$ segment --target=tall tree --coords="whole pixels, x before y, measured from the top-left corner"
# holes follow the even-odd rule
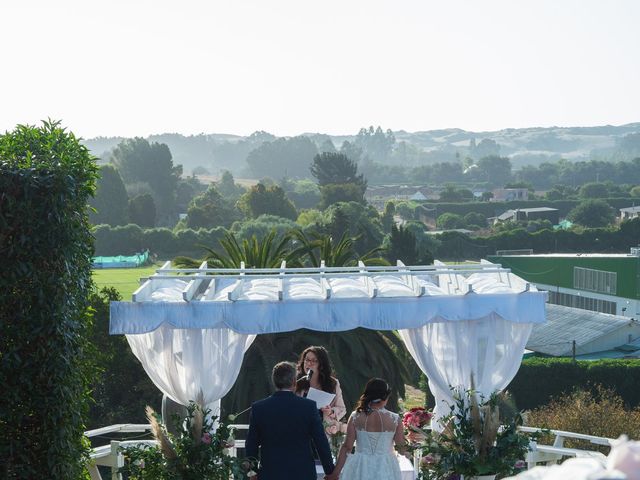
[[[112,165],[105,165],[100,168],[95,198],[90,199],[89,204],[95,211],[90,211],[89,216],[89,221],[95,225],[100,224],[108,224],[113,226],[127,224],[128,196],[124,184],[118,170]]]
[[[274,215],[294,220],[297,218],[297,213],[295,208],[291,202],[286,196],[282,188],[275,185],[268,187],[261,183],[250,188],[238,201],[238,206],[245,215],[252,218],[256,218],[264,214]]]
[[[217,190],[216,185],[210,185],[206,191],[200,195],[194,198],[188,208],[187,213],[186,223],[189,228],[210,228],[220,226],[229,227],[239,216],[231,204],[224,199]]]
[[[480,180],[488,182],[494,185],[502,186],[511,180],[511,163],[509,158],[492,155],[481,158],[477,163],[478,167],[478,172],[480,176]]]
[[[600,199],[584,200],[568,213],[568,219],[583,226],[592,228],[601,227],[605,227],[613,223],[615,216],[614,209],[605,201]]]
[[[276,178],[288,177],[295,178],[308,178],[309,174],[308,168],[318,151],[316,145],[308,138],[304,136],[297,136],[289,139],[279,138],[273,141],[263,143],[258,147],[250,152],[246,160],[253,175],[257,178],[267,177]]]
[[[145,228],[151,228],[155,227],[156,217],[156,209],[154,200],[152,196],[148,194],[144,194],[135,197],[129,201],[129,218],[131,222]]]
[[[386,250],[386,258],[394,265],[397,260],[401,260],[405,265],[429,264],[433,263],[433,255],[428,251],[419,251],[418,244],[415,234],[410,230],[401,226],[392,225],[390,235]]]
[[[310,170],[312,174],[317,180],[319,185],[322,186],[329,184],[340,184],[351,183],[361,185],[366,191],[366,181],[361,173],[359,176],[357,172],[358,169],[357,164],[341,153],[335,153],[323,152],[314,157]]]
[[[153,190],[159,215],[165,217],[163,223],[171,223],[175,213],[176,190],[179,179],[182,173],[182,166],[173,164],[171,152],[166,144],[156,143],[150,143],[145,139],[138,137],[124,140],[113,149],[112,159],[119,170],[125,183],[147,182]]]

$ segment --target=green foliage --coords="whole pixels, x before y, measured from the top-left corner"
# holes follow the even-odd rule
[[[609,194],[609,192],[606,184],[602,183],[590,182],[592,183],[587,183],[581,186],[579,190],[579,196],[584,199],[607,198]]]
[[[574,362],[570,359],[564,358],[533,358],[524,360],[516,376],[508,388],[519,408],[528,410],[540,407],[549,403],[552,398],[559,398],[570,393],[577,388],[584,388],[590,385],[600,385],[613,391],[622,398],[627,408],[634,408],[640,406],[640,391],[637,387],[640,382],[640,360],[614,360],[580,361]]]
[[[100,373],[93,376],[91,388],[93,398],[87,428],[92,429],[119,423],[145,423],[144,409],[146,405],[160,405],[161,394],[148,377],[137,358],[133,355],[125,336],[120,335],[114,336],[109,335],[109,317],[110,301],[122,300],[119,294],[113,287],[106,287],[99,290],[93,290],[89,296],[90,305],[94,313],[94,322],[91,340],[94,346],[96,363],[100,368]]]
[[[520,414],[501,417],[500,398],[494,393],[489,399],[479,398],[477,392],[472,391],[454,391],[454,402],[450,407],[450,414],[438,420],[443,428],[440,433],[429,430],[423,431],[426,439],[424,447],[419,447],[422,455],[420,478],[427,480],[446,479],[454,475],[463,475],[467,477],[482,475],[492,475],[505,476],[514,474],[526,467],[524,460],[529,448],[530,439],[516,430],[523,423]]]
[[[147,182],[153,190],[158,210],[158,214],[166,219],[175,213],[176,191],[182,171],[182,165],[174,166],[171,153],[166,144],[154,142],[150,143],[145,139],[137,137],[133,139],[125,139],[114,148],[112,160],[117,167],[125,183]]]
[[[463,188],[457,188],[452,184],[446,184],[445,189],[440,192],[439,198],[441,201],[448,202],[458,203],[459,202],[472,201],[474,198],[473,194],[470,190]]]
[[[363,153],[373,161],[385,161],[391,153],[396,140],[394,135],[391,130],[383,131],[379,125],[376,129],[371,125],[369,128],[361,128],[355,139],[355,146],[361,149]],[[355,157],[349,157],[355,160]]]
[[[188,208],[186,222],[187,227],[192,228],[210,228],[222,226],[229,227],[239,216],[237,212],[234,208],[218,191],[215,185],[210,185],[205,192],[193,199]]]
[[[466,227],[466,223],[463,217],[459,215],[452,213],[444,213],[438,217],[436,224],[437,228],[445,230],[457,229],[461,229]]]
[[[322,223],[323,219],[323,213],[318,210],[314,209],[309,209],[307,210],[302,210],[299,214],[298,218],[296,221],[297,225],[304,228],[310,225]]]
[[[286,195],[281,187],[275,185],[267,187],[262,183],[258,183],[249,189],[245,194],[241,196],[238,202],[238,207],[248,218],[256,218],[262,215],[272,215],[295,220],[297,217],[296,209]]]
[[[465,215],[463,219],[466,225],[470,227],[475,226],[482,228],[487,227],[487,218],[480,213],[476,212],[470,212]]]
[[[230,202],[234,202],[238,200],[241,195],[245,192],[245,189],[241,186],[235,183],[233,175],[228,170],[224,170],[222,174],[219,182],[217,182],[217,189],[222,196]]]
[[[298,256],[289,246],[290,240],[288,236],[278,240],[276,231],[272,230],[264,239],[258,239],[255,235],[248,239],[244,239],[240,243],[232,233],[227,233],[219,241],[224,253],[217,253],[213,248],[205,246],[201,247],[207,252],[203,260],[196,260],[184,257],[176,257],[173,262],[180,267],[190,268],[199,266],[202,261],[206,260],[210,268],[240,268],[243,261],[246,268],[273,268],[280,267],[282,260],[287,261],[288,266],[299,266]]]
[[[210,409],[205,409],[192,402],[187,408],[188,413],[184,422],[178,418],[174,419],[177,436],[167,432],[166,426],[161,424],[158,416],[153,412],[159,432],[153,432],[156,437],[161,436],[160,446],[151,446],[147,445],[124,448],[125,464],[118,472],[132,480],[224,480],[245,478],[246,472],[241,464],[246,461],[231,456],[225,451],[233,444],[233,431],[224,422],[214,426],[217,416],[211,414]]]
[[[365,204],[364,191],[361,185],[350,183],[345,183],[343,184],[330,184],[320,187],[321,199],[320,208],[323,209],[340,202],[356,202]]]
[[[378,214],[375,208],[371,206],[366,206],[356,202],[341,202],[333,205],[325,211],[323,223],[319,226],[318,230],[322,233],[328,234],[334,238],[341,238],[345,233],[350,237],[356,238],[355,247],[357,252],[362,253],[381,246],[384,236]]]
[[[323,345],[329,352],[335,376],[339,379],[348,411],[354,408],[363,386],[372,377],[383,377],[389,381],[392,392],[389,405],[389,409],[397,409],[397,399],[404,396],[404,386],[408,376],[404,363],[400,362],[394,353],[393,348],[405,348],[397,335],[392,331],[380,332],[359,328],[354,330],[346,331],[339,334],[307,330],[298,330],[294,332],[259,335],[245,354],[242,367],[237,380],[230,392],[224,398],[222,403],[224,412],[238,412],[246,409],[253,399],[262,398],[271,394],[273,390],[270,381],[271,370],[274,364],[282,360],[296,361],[303,350],[310,345]],[[235,420],[244,422],[248,421],[248,415]]]
[[[250,152],[245,159],[255,178],[267,177],[278,178],[286,177],[299,178],[309,178],[309,168],[314,156],[318,153],[316,145],[308,137],[300,136],[287,139],[281,138],[265,142]]]
[[[111,165],[104,165],[99,169],[100,175],[97,184],[95,196],[89,201],[89,205],[96,210],[89,213],[89,219],[91,223],[96,224],[123,225],[127,223],[128,211],[128,199],[127,192],[121,177],[116,168]]]
[[[92,321],[87,300],[91,279],[91,261],[93,245],[87,214],[87,200],[94,193],[98,172],[94,159],[78,139],[55,122],[48,121],[39,127],[21,126],[0,136],[0,252],[3,260],[3,273],[0,277],[0,365],[0,380],[3,390],[0,400],[0,462],[4,478],[17,479],[43,478],[64,480],[81,478],[87,449],[83,434],[89,404],[89,380],[94,372],[88,336]]]
[[[287,196],[293,203],[297,209],[309,209],[316,208],[321,198],[320,191],[317,184],[310,180],[301,180],[294,182],[290,182],[292,189],[286,189],[283,187]]]
[[[278,238],[282,238],[290,231],[298,227],[296,223],[289,219],[272,215],[261,215],[260,217],[242,222],[237,222],[232,226],[231,231],[239,240],[248,239],[255,235],[259,239],[265,238],[272,230],[275,230]]]
[[[615,216],[615,212],[608,203],[603,200],[597,199],[595,200],[585,200],[577,206],[569,213],[568,218],[571,221],[584,226],[593,228],[600,227],[605,227],[613,223]]]
[[[605,388],[600,385],[591,385],[586,387],[577,387],[573,391],[554,396],[548,404],[539,407],[527,413],[527,425],[550,429],[579,432],[583,434],[611,438],[617,438],[624,434],[633,439],[640,438],[640,406],[632,409],[626,408],[622,397],[610,388]],[[586,441],[566,439],[565,448],[592,449],[593,445]],[[600,447],[602,453],[608,454],[610,447]]]
[[[314,157],[310,170],[312,174],[316,179],[320,187],[332,184],[354,184],[360,186],[364,194],[367,184],[362,174],[358,175],[357,170],[357,164],[342,153],[334,153],[324,152]]]
[[[502,186],[509,182],[511,178],[511,163],[509,158],[496,155],[491,155],[480,158],[477,164],[477,173],[480,179],[486,181],[495,186]]]
[[[397,260],[401,260],[406,265],[421,265],[433,263],[433,255],[427,250],[421,250],[417,241],[416,236],[411,229],[402,226],[398,227],[392,225],[385,256],[391,264],[395,264]]]
[[[129,201],[128,211],[131,222],[145,228],[152,228],[155,226],[156,214],[156,210],[155,203],[152,196],[148,194],[137,196]]]
[[[181,213],[187,212],[189,205],[194,198],[206,191],[207,186],[202,183],[195,177],[188,177],[186,178],[181,178],[178,182],[176,190],[176,212]],[[130,186],[128,190],[132,190]]]
[[[290,232],[290,237],[298,242],[299,247],[293,251],[295,255],[302,259],[306,256],[306,262],[317,268],[321,266],[321,261],[324,260],[327,267],[340,266],[356,266],[359,260],[366,264],[387,265],[386,261],[375,256],[383,249],[375,248],[364,254],[359,256],[354,247],[357,238],[348,237],[345,232],[338,241],[329,235],[325,235],[312,232],[310,238],[301,230],[294,230]]]

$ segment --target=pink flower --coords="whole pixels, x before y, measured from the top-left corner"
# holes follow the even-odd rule
[[[422,457],[420,461],[421,466],[423,467],[427,467],[434,464],[438,462],[439,459],[438,456],[428,453],[428,454]]]
[[[337,434],[339,430],[339,429],[338,425],[334,424],[330,425],[325,429],[328,434],[333,435]]]
[[[206,432],[202,435],[201,440],[201,442],[205,444],[210,444],[212,441],[212,437],[210,433]]]
[[[526,466],[526,462],[523,460],[517,460],[514,465],[514,468],[519,470],[520,469],[524,469]]]

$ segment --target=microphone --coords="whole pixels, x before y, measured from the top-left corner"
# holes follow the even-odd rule
[[[314,373],[312,369],[308,369],[306,377],[307,382],[308,381],[310,381]]]

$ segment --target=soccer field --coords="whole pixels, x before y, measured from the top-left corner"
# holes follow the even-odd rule
[[[139,279],[145,277],[152,275],[162,264],[153,264],[155,265],[136,268],[97,269],[93,270],[92,277],[98,288],[107,287],[115,287],[120,293],[123,300],[127,301],[131,300],[131,295],[140,286]]]

